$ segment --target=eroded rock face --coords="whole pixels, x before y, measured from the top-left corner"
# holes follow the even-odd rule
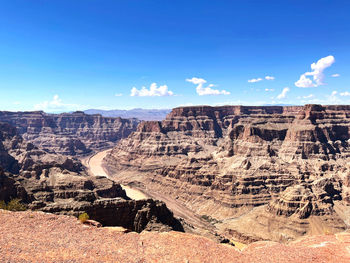
[[[261,225],[266,231],[255,231],[256,239],[279,239],[275,236],[263,233],[280,231],[284,222],[295,220],[294,229],[282,231],[285,239],[290,239],[308,233],[311,229],[310,218],[317,217],[321,219],[320,228],[339,231],[347,227],[344,216],[335,211],[334,207],[338,202],[347,211],[349,207],[349,148],[350,106],[336,106],[307,105],[284,107],[280,106],[264,107],[231,106],[217,107],[204,106],[175,108],[163,122],[144,122],[126,139],[121,140],[105,160],[106,164],[115,177],[124,182],[139,181],[150,190],[165,192],[199,214],[212,216],[218,220],[226,220],[249,214],[250,219],[254,218],[254,207],[263,207],[256,216],[257,221],[261,216]],[[270,230],[274,220],[279,222],[280,228]],[[131,171],[137,171],[138,176],[130,177]],[[249,233],[248,229],[240,229],[241,232]],[[226,228],[231,227],[225,223]]]
[[[0,122],[5,122],[17,128],[18,132],[24,139],[38,147],[52,153],[57,153],[67,155],[76,155],[89,153],[93,150],[101,149],[113,146],[115,142],[128,136],[131,132],[135,130],[138,123],[137,119],[128,119],[105,117],[98,115],[88,115],[80,112],[57,114],[48,114],[40,111],[34,112],[3,112],[0,112]]]
[[[66,214],[78,216],[86,211],[90,217],[105,225],[122,226],[134,231],[151,230],[163,231],[176,230],[183,230],[181,224],[174,218],[172,213],[163,202],[151,200],[130,201],[121,186],[108,178],[100,176],[89,176],[80,161],[61,155],[48,153],[27,142],[17,134],[16,129],[7,124],[0,123],[0,153],[2,157],[0,163],[0,200],[7,202],[17,197],[27,204],[29,209],[59,214]]]

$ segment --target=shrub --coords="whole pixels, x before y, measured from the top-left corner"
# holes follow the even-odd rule
[[[27,210],[27,206],[25,204],[21,203],[21,200],[19,199],[12,199],[7,205],[7,210],[14,211],[23,211]]]
[[[89,221],[89,216],[86,212],[84,213],[79,215],[79,218],[78,218],[81,223],[85,223],[88,219]]]
[[[215,223],[220,223],[220,221],[216,220],[217,219],[210,217],[212,216],[206,215],[202,215],[201,218],[206,221],[210,223],[217,224]]]
[[[1,200],[0,201],[0,209],[2,209],[6,210],[7,208],[5,201]]]
[[[323,228],[323,231],[324,235],[332,235],[333,234],[331,230],[328,228]]]
[[[27,210],[27,206],[25,204],[21,203],[21,200],[19,199],[12,199],[8,204],[4,203],[6,202],[2,200],[0,202],[0,209],[8,210],[13,211],[23,211]]]

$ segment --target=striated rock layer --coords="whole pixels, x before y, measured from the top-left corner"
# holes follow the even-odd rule
[[[119,140],[128,136],[131,132],[135,130],[138,123],[137,119],[127,119],[107,117],[103,117],[100,115],[88,115],[81,112],[54,114],[48,114],[41,111],[31,112],[8,112],[2,111],[0,114],[0,122],[6,122],[17,128],[18,132],[22,137],[36,146],[49,152],[70,155],[76,155],[89,153],[93,150],[101,149],[113,146]]]
[[[48,153],[27,142],[17,133],[15,128],[6,123],[0,123],[0,201],[8,202],[13,199],[18,198],[27,205],[29,209],[59,214],[65,214],[77,216],[85,212],[93,219],[98,221],[104,225],[121,226],[134,231],[151,230],[163,231],[176,230],[183,231],[182,227],[178,220],[174,218],[172,213],[163,202],[150,199],[137,201],[129,199],[120,185],[103,176],[89,176],[81,162],[62,155]]]
[[[158,191],[170,196],[206,218],[210,217],[219,231],[249,241],[268,239],[285,241],[310,233],[336,232],[346,229],[349,224],[350,207],[349,174],[350,146],[350,106],[342,105],[327,106],[317,105],[283,107],[279,106],[253,107],[247,106],[230,106],[216,107],[204,106],[175,108],[162,122],[141,122],[136,130],[126,139],[121,140],[105,160],[106,165],[116,178],[125,183],[137,182],[140,187],[150,191]]]

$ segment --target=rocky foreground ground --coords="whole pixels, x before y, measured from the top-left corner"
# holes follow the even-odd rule
[[[122,233],[113,228],[98,228],[81,224],[75,217],[49,214],[41,212],[11,212],[0,209],[0,262],[182,262],[289,262],[300,262],[304,263],[311,262],[334,262],[341,263],[350,262],[350,232],[345,232],[334,235],[314,236],[301,239],[288,244],[281,244],[274,242],[255,242],[241,250],[229,245],[219,244],[206,238],[185,233],[175,232],[166,232],[162,233],[145,231],[140,234],[134,232]]]

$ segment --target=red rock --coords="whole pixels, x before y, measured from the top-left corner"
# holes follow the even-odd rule
[[[164,200],[171,198],[201,216],[210,216],[218,221],[223,220],[224,224],[212,223],[220,234],[237,233],[236,237],[246,240],[264,240],[287,241],[310,233],[337,232],[347,229],[347,216],[350,212],[350,189],[344,186],[349,185],[350,157],[350,105],[306,105],[304,106],[224,106],[220,107],[200,106],[174,108],[162,122],[145,122],[140,125],[137,131],[120,141],[105,160],[106,165],[115,178],[126,183],[134,183],[143,186],[142,190],[164,196]],[[338,203],[343,209],[337,209]]]
[[[211,263],[216,262],[229,263],[233,262],[268,263],[348,263],[350,259],[350,233],[341,233],[334,235],[315,236],[301,239],[287,245],[274,242],[255,242],[240,251],[229,245],[218,244],[211,240],[200,236],[177,232],[159,233],[146,231],[139,234],[133,232],[125,234],[103,228],[85,227],[77,222],[76,218],[65,216],[59,216],[37,212],[9,212],[0,210],[0,262],[150,262],[196,262]]]

